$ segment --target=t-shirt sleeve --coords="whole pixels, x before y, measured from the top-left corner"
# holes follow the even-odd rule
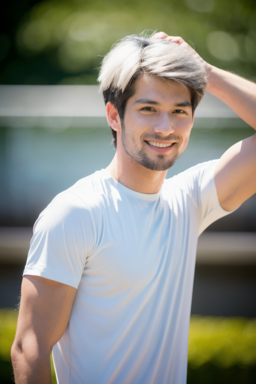
[[[199,235],[211,224],[218,219],[227,215],[234,211],[225,211],[221,206],[218,199],[216,187],[214,179],[214,171],[217,164],[219,160],[214,160],[203,164],[198,169],[198,175],[196,185],[198,198],[199,212],[199,225],[198,232]]]
[[[221,206],[218,199],[214,178],[214,170],[219,160],[214,160],[199,164],[175,176],[171,180],[171,186],[174,187],[177,185],[179,189],[183,192],[184,196],[187,196],[185,200],[187,205],[185,209],[189,209],[190,203],[196,207],[196,213],[197,217],[195,221],[198,227],[198,236],[211,224],[215,221],[233,212],[234,211],[225,211]]]
[[[71,194],[66,193],[54,199],[52,203],[41,213],[33,228],[33,236],[31,240],[30,247],[26,264],[23,275],[34,275],[39,276],[78,288],[81,278],[88,256],[93,252],[94,242],[94,230],[90,212],[79,198]]]

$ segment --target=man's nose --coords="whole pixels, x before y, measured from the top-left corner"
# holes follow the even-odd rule
[[[168,112],[163,112],[165,113],[161,113],[158,120],[154,126],[154,128],[153,128],[156,133],[161,133],[159,134],[167,135],[174,132],[174,127],[172,119]]]

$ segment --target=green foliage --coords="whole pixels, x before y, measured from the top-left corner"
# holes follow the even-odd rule
[[[65,1],[43,1],[33,8],[22,23],[18,31],[17,38],[18,45],[21,51],[34,54],[54,49],[56,53],[56,59],[60,67],[67,72],[76,73],[87,70],[93,66],[99,64],[102,55],[106,54],[114,42],[128,34],[139,33],[146,29],[157,30],[163,30],[170,34],[182,36],[196,46],[205,58],[222,66],[227,62],[232,66],[240,68],[245,65],[256,64],[256,56],[252,53],[256,51],[256,31],[255,26],[256,14],[249,2],[236,1],[230,10],[230,2],[209,0],[187,0],[182,2],[162,0],[156,2],[144,0],[134,3],[123,1],[121,7],[119,1],[113,0],[107,3],[102,1],[90,2]]]
[[[191,318],[189,339],[188,358],[188,384],[208,384],[215,383],[222,384],[226,383],[239,384],[251,384],[256,382],[256,320],[249,320],[241,318],[232,318],[228,319],[220,318],[206,318],[194,316]],[[0,380],[1,384],[8,384],[13,382],[12,378],[13,376],[10,355],[10,349],[14,338],[17,320],[17,311],[13,310],[0,310]],[[56,383],[54,372],[52,367],[52,384]]]
[[[241,366],[252,365],[256,363],[256,320],[249,321],[245,319],[241,318],[221,319],[223,318],[208,318],[192,317],[190,325],[189,350],[188,355],[189,364],[193,367],[198,367],[206,363],[211,361],[218,366],[222,368],[226,368],[239,363]]]
[[[188,383],[204,384],[227,383],[237,384],[241,383],[246,384],[256,383],[256,320],[248,320],[241,318],[232,318],[228,319],[218,318],[202,318],[194,316],[191,320],[190,325],[190,330],[188,354]]]
[[[25,73],[25,67],[33,64],[33,71],[36,77],[33,81],[25,78],[23,82],[35,82],[39,75],[47,81],[55,75],[56,82],[72,84],[96,83],[97,71],[102,58],[109,50],[113,43],[127,35],[141,32],[146,29],[151,31],[162,30],[171,35],[181,36],[197,49],[203,58],[216,66],[233,71],[243,76],[254,79],[256,70],[256,9],[254,0],[188,0],[154,0],[125,0],[121,2],[117,0],[106,1],[98,0],[91,2],[87,0],[43,0],[30,9],[20,21],[17,27],[15,46],[20,57],[26,63],[23,69],[20,60],[20,70]],[[12,76],[10,67],[8,74]],[[0,80],[4,80],[3,74]]]

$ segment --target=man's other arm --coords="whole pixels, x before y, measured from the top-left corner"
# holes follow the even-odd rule
[[[15,383],[20,384],[35,384],[51,384],[50,355],[53,347],[59,340],[67,327],[76,291],[73,287],[37,276],[30,276],[26,275],[23,279],[21,293],[21,300],[17,328],[15,339],[12,347],[11,354],[14,371]]]
[[[215,170],[215,182],[219,201],[223,209],[230,211],[236,208],[256,192],[256,133],[250,137],[242,141],[237,143],[227,150],[220,159]],[[208,82],[206,90],[207,91],[220,99],[236,112],[246,123],[256,130],[256,84],[255,84],[240,77],[212,66],[206,63],[206,68],[208,76]]]

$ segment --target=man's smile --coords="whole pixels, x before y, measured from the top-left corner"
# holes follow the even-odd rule
[[[170,143],[154,141],[145,141],[148,146],[153,150],[160,153],[165,153],[169,151],[173,148],[175,144],[174,142]]]
[[[152,146],[159,147],[169,147],[174,144],[172,143],[162,143],[151,141],[147,142]]]

